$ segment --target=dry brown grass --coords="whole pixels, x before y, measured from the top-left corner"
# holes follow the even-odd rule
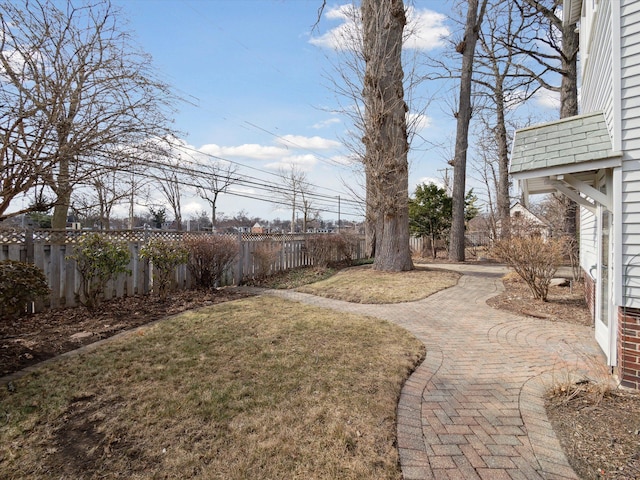
[[[370,265],[341,270],[335,275],[325,280],[300,287],[296,290],[306,293],[357,303],[379,304],[384,303],[397,303],[415,301],[425,298],[440,290],[456,285],[459,278],[459,273],[427,268],[423,266],[417,266],[414,270],[406,272],[382,272],[373,270]]]
[[[403,330],[380,320],[324,310],[271,297],[258,297],[221,304],[180,315],[141,330],[92,351],[65,359],[14,382],[15,392],[0,391],[0,477],[10,479],[39,478],[145,478],[280,479],[284,478],[401,479],[395,442],[395,410],[402,383],[424,354],[423,345]]]

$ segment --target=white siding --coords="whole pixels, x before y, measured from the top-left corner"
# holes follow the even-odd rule
[[[611,29],[611,6],[609,2],[600,2],[597,16],[589,31],[592,37],[589,42],[582,35],[580,39],[581,44],[588,43],[589,47],[589,52],[582,52],[584,72],[581,87],[581,113],[588,113],[600,111],[604,112],[610,134],[613,134],[613,97],[612,90],[613,80],[612,71],[613,67],[611,41],[612,36]]]
[[[593,265],[597,264],[598,257],[597,252],[597,228],[595,215],[588,210],[581,207],[580,210],[580,264],[583,270],[588,273]]]
[[[620,5],[621,13],[620,25],[621,33],[621,114],[623,162],[622,189],[622,228],[623,298],[624,304],[634,307],[640,307],[640,227],[640,156],[640,2],[632,0],[622,0]],[[602,5],[610,2],[601,2]]]

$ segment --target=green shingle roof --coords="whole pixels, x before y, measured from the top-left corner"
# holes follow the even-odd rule
[[[511,162],[510,173],[514,174],[561,166],[570,165],[610,158],[613,154],[612,149],[612,143],[603,113],[599,112],[571,117],[557,121],[517,130],[514,137]]]

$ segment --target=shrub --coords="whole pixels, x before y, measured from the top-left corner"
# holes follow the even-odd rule
[[[265,239],[259,242],[255,242],[252,254],[254,261],[254,278],[264,278],[270,274],[273,263],[275,262],[281,250],[279,245],[274,248],[274,242],[268,239]]]
[[[346,262],[351,265],[356,258],[359,245],[360,241],[360,237],[352,233],[341,233],[337,235],[337,241],[338,255],[341,261]]]
[[[140,257],[148,260],[152,263],[153,269],[153,286],[154,290],[162,299],[166,299],[171,284],[172,276],[175,272],[176,266],[187,263],[189,255],[187,248],[174,242],[169,242],[161,240],[151,240],[148,244],[142,247],[140,251]]]
[[[92,234],[82,238],[75,248],[70,258],[76,261],[76,267],[81,276],[81,283],[82,295],[79,295],[79,302],[91,310],[99,305],[108,281],[115,279],[120,273],[128,273],[127,265],[130,261],[130,253],[126,245],[115,242],[100,234]]]
[[[210,236],[191,239],[186,242],[186,246],[189,252],[188,268],[197,287],[206,288],[214,287],[218,285],[224,274],[238,255],[238,243],[234,238],[222,236]]]
[[[539,236],[528,236],[526,237],[514,237],[497,242],[493,248],[494,255],[509,265],[527,284],[535,299],[547,300],[549,285],[552,278],[561,262],[564,249],[563,241],[552,239],[545,240]]]
[[[307,237],[305,241],[305,248],[313,263],[317,267],[326,268],[334,257],[336,249],[336,242],[335,240],[336,236],[332,234],[318,234]]]
[[[34,265],[16,261],[6,260],[0,263],[0,318],[4,320],[7,319],[15,319],[24,313],[28,304],[33,301],[50,293],[44,274],[39,268]]]

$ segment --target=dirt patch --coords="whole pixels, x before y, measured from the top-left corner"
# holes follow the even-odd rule
[[[14,321],[0,321],[0,378],[42,361],[91,343],[110,337],[122,331],[144,325],[156,320],[188,310],[245,297],[249,294],[230,287],[214,290],[193,290],[176,292],[164,301],[154,296],[135,296],[108,301],[101,305],[97,311],[91,312],[82,307],[46,311],[33,315],[26,316]]]
[[[546,403],[547,413],[570,463],[580,478],[586,480],[612,479],[621,480],[640,479],[640,395],[625,391],[591,392],[587,389],[577,386],[562,395],[550,397]]]
[[[584,299],[584,283],[575,281],[572,286],[550,286],[548,301],[535,300],[525,282],[515,275],[509,274],[502,280],[505,287],[504,292],[488,300],[487,304],[493,307],[523,315],[551,321],[559,321],[582,325],[592,325],[593,321]]]

